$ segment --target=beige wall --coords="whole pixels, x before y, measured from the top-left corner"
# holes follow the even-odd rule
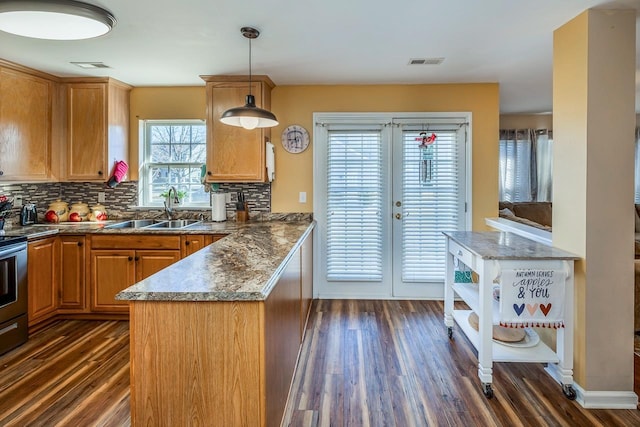
[[[498,152],[499,92],[498,83],[478,84],[339,86],[277,86],[272,93],[272,109],[281,124],[272,130],[272,140],[276,148],[276,179],[272,186],[272,211],[277,212],[313,212],[313,139],[308,150],[300,154],[290,154],[283,149],[281,143],[281,132],[287,125],[298,124],[306,128],[313,137],[312,116],[314,112],[472,112],[473,198],[473,229],[487,229],[483,218],[497,215],[498,193]],[[307,204],[298,203],[298,192],[307,192]]]
[[[313,212],[313,140],[307,150],[300,154],[291,154],[285,151],[281,144],[281,132],[287,125],[298,124],[306,128],[313,138],[312,114],[316,112],[472,112],[473,196],[473,229],[486,229],[483,218],[497,215],[497,200],[499,97],[498,85],[493,83],[483,84],[406,85],[355,86],[277,86],[272,93],[272,110],[280,120],[280,125],[272,129],[272,138],[276,151],[276,179],[272,185],[272,212]],[[205,91],[204,87],[152,87],[134,88],[131,93],[131,160],[130,177],[137,180],[139,137],[138,121],[144,119],[204,119],[206,107]],[[299,192],[307,192],[307,204],[298,203]]]
[[[146,119],[206,119],[206,105],[205,86],[199,87],[141,87],[132,89],[130,97],[130,159],[129,180],[138,180],[139,144],[139,121]]]
[[[500,116],[500,129],[545,129],[552,130],[553,118],[551,114],[504,114]]]
[[[636,119],[634,109],[635,85],[635,11],[588,10],[554,32],[553,89],[554,139],[553,245],[582,256],[575,269],[575,379],[586,391],[633,391],[633,243],[634,227],[633,212],[634,146],[632,137]]]

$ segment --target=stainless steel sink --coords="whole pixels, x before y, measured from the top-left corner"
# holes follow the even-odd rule
[[[130,220],[113,224],[105,226],[105,228],[142,228],[161,223],[167,221],[163,220],[143,219],[137,220]]]
[[[165,221],[150,225],[144,228],[156,228],[177,229],[184,228],[190,226],[201,223],[203,221],[197,220],[186,219],[184,220],[177,220]]]

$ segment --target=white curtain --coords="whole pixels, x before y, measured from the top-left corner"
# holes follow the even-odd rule
[[[547,130],[537,130],[535,142],[536,147],[537,181],[537,190],[536,201],[552,201],[552,173],[553,167],[552,132]]]
[[[528,201],[532,200],[532,191],[536,185],[531,181],[536,175],[531,173],[532,163],[533,144],[533,132],[528,129],[523,130],[501,130],[499,142],[499,200],[511,202]]]

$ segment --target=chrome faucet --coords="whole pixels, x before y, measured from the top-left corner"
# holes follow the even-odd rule
[[[173,210],[173,204],[179,204],[178,192],[175,186],[171,186],[168,191],[167,196],[167,200],[164,201],[164,206],[166,215],[168,220],[172,220]],[[173,198],[172,200],[171,194],[173,192]],[[168,199],[168,204],[167,202]]]

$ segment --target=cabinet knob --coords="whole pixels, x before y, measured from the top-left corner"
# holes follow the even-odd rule
[[[138,261],[139,259],[139,258],[137,255],[134,259],[136,260],[134,261]]]
[[[210,176],[212,175],[212,172],[211,171],[207,171],[207,175]]]
[[[133,257],[129,256],[128,259],[128,261],[132,261],[133,259]]]
[[[185,245],[189,246],[187,245],[190,245],[190,241],[186,241],[185,244]]]
[[[77,246],[79,247],[83,246],[83,242],[77,242]]]
[[[0,175],[1,177],[4,173],[1,169],[0,171]]]
[[[98,172],[98,175],[102,176],[103,174],[103,173],[100,169]]]

